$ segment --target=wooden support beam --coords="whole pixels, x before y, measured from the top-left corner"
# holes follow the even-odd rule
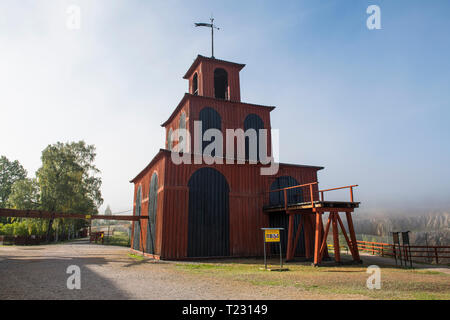
[[[148,216],[141,216],[125,215],[121,216],[117,215],[90,215],[74,213],[65,213],[51,212],[36,210],[27,210],[5,209],[0,209],[0,217],[10,217],[31,218],[50,219],[50,220],[58,218],[71,219],[85,219],[89,220],[94,219],[113,220],[134,221],[139,221],[142,219],[148,219]]]
[[[346,216],[349,229],[350,236],[351,240],[351,244],[353,248],[353,260],[358,262],[361,261],[358,250],[356,237],[352,220],[351,213],[352,212],[346,212]]]
[[[322,233],[320,234],[324,235],[324,228],[322,218],[320,220],[321,227],[321,231]],[[322,256],[321,261],[323,257],[327,257],[327,258],[329,257],[328,250],[325,250]],[[327,245],[327,237],[325,237],[324,242],[325,240],[325,245]],[[321,242],[323,239],[322,237],[322,239]]]
[[[355,258],[354,253],[353,247],[349,238],[348,237],[345,227],[339,215],[339,213],[336,217],[338,221],[345,239],[348,245],[348,246],[353,258]]]
[[[338,215],[338,213],[330,213],[330,215],[332,218],[333,233],[334,253],[334,257],[336,262],[339,263],[341,262],[340,255],[339,233],[339,232],[337,224],[337,220],[336,215]]]
[[[320,240],[321,238],[320,226],[321,214],[320,212],[316,212],[315,231],[315,235],[314,254],[314,264],[316,267],[319,263]]]
[[[288,235],[287,244],[286,257],[286,261],[289,261],[293,259],[292,251],[293,239],[293,235],[294,221],[295,215],[293,214],[288,214],[289,216]]]
[[[327,246],[326,241],[330,227],[331,222],[332,218],[332,214],[330,212],[326,227],[324,232],[319,255],[318,263],[320,263],[322,260],[323,255],[325,250]]]

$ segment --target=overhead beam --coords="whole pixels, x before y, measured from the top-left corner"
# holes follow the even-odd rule
[[[144,216],[122,215],[123,216],[115,215],[90,215],[75,213],[64,213],[52,212],[37,210],[24,210],[8,209],[4,209],[0,208],[0,217],[10,217],[29,218],[52,219],[62,218],[71,219],[85,219],[90,220],[94,219],[109,220],[135,221],[139,221],[141,219],[148,219],[148,216]]]

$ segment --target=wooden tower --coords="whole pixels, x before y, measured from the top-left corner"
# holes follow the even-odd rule
[[[132,249],[159,259],[178,259],[220,257],[236,257],[259,256],[263,254],[261,227],[283,227],[288,231],[282,240],[282,248],[288,261],[295,257],[314,258],[314,264],[319,265],[328,254],[326,239],[331,224],[334,236],[335,260],[340,263],[338,228],[339,225],[349,245],[354,261],[360,261],[351,216],[358,203],[353,201],[353,186],[348,187],[352,197],[348,202],[324,201],[324,193],[332,190],[318,190],[317,171],[324,167],[279,163],[279,169],[275,175],[261,175],[261,168],[267,167],[257,159],[251,159],[246,143],[244,163],[238,163],[236,152],[232,157],[234,162],[213,163],[197,162],[199,155],[193,146],[199,142],[200,153],[210,142],[195,141],[195,123],[200,121],[202,133],[209,129],[215,129],[222,133],[224,146],[238,143],[234,140],[227,141],[226,129],[258,130],[267,129],[268,135],[266,150],[269,157],[272,153],[270,114],[276,107],[241,102],[240,85],[240,72],[245,65],[199,55],[183,77],[189,82],[189,92],[185,94],[170,116],[162,125],[166,132],[165,148],[160,150],[147,166],[131,182],[135,184],[134,215],[143,215],[149,218],[134,222]],[[191,163],[175,164],[172,160],[173,151],[179,141],[172,139],[172,133],[181,127],[191,133],[189,147],[183,152],[192,159]],[[322,222],[322,215],[327,212],[331,212],[325,229]],[[348,224],[347,232],[338,213],[345,213]]]

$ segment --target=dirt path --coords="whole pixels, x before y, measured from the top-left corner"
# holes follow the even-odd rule
[[[314,268],[309,263],[289,263],[289,272],[271,272],[259,271],[262,260],[238,260],[204,261],[200,263],[164,262],[147,259],[137,259],[129,255],[130,251],[125,247],[105,246],[76,241],[71,243],[40,246],[0,246],[0,299],[175,299],[299,299],[387,299],[404,298],[408,299],[449,298],[450,286],[447,275],[437,272],[408,270],[390,267],[393,261],[377,257],[363,256],[364,265]],[[367,276],[366,267],[373,264],[383,266],[383,290],[368,290],[366,286]],[[70,265],[77,265],[81,271],[81,290],[68,290],[66,281],[70,275],[65,272]],[[448,274],[449,268],[442,268]]]
[[[246,285],[241,282],[186,273],[181,271],[175,267],[175,263],[157,262],[148,259],[138,260],[129,256],[129,249],[120,247],[95,245],[81,242],[74,243],[24,247],[18,246],[11,247],[7,246],[0,247],[0,299],[275,299],[280,297],[300,299],[326,299],[326,296],[312,294],[290,289],[257,287],[250,284]],[[66,283],[69,276],[66,272],[69,265],[78,265],[81,270],[81,290],[68,290]]]

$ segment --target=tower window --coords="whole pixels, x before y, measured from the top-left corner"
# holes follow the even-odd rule
[[[228,100],[228,75],[227,73],[224,69],[220,68],[216,68],[214,72],[214,92],[215,98],[220,99],[224,99]]]
[[[198,76],[196,72],[193,77],[192,88],[192,94],[194,95],[198,95]]]

